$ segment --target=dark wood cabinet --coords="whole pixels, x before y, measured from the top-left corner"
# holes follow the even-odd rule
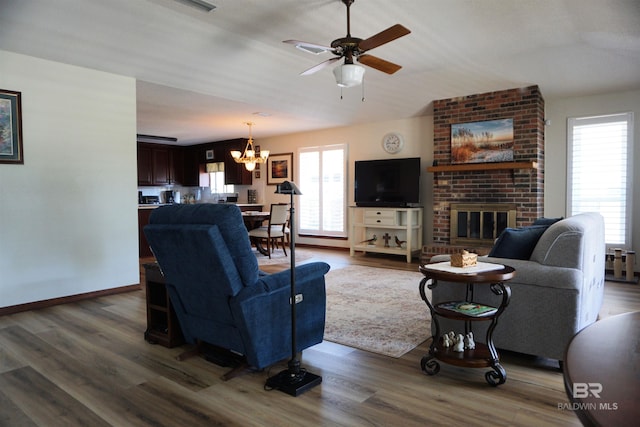
[[[189,187],[201,186],[201,175],[206,172],[204,167],[205,157],[202,147],[198,145],[199,146],[188,146],[184,148],[183,155],[183,175],[181,185]]]
[[[169,149],[170,163],[169,170],[170,174],[169,178],[172,184],[183,184],[184,180],[185,170],[185,164],[184,147],[175,146]]]
[[[153,177],[152,152],[150,147],[144,146],[138,143],[137,152],[138,186],[148,186],[153,185]]]
[[[171,184],[170,160],[169,149],[165,146],[160,148],[154,148],[151,150],[152,154],[153,176],[153,185],[167,185]]]
[[[237,150],[243,152],[246,146],[247,140],[245,139],[237,139],[228,141],[220,142],[222,150],[224,150],[220,157],[224,158],[225,172],[225,184],[230,185],[230,184],[239,185],[252,185],[252,179],[253,173],[245,168],[244,164],[236,163],[230,153],[233,150]]]
[[[157,263],[144,264],[145,274],[146,297],[147,319],[147,328],[144,334],[145,341],[155,344],[159,344],[169,348],[184,344],[184,338],[175,312],[172,307],[170,298],[166,289],[164,276],[163,276]]]
[[[180,184],[184,173],[184,156],[181,151],[182,147],[177,147],[159,144],[139,143],[137,148],[138,182],[138,186],[162,186],[174,184]]]
[[[231,156],[230,151],[235,150],[244,151],[248,139],[237,138],[239,139],[228,140],[201,144],[185,147],[184,156],[184,178],[183,185],[188,186],[206,186],[208,180],[203,178],[203,174],[206,175],[206,163],[212,162],[216,163],[223,162],[225,167],[225,184],[242,185],[252,185],[252,172],[247,171],[243,164],[236,163]],[[213,158],[207,158],[207,151],[213,151]]]

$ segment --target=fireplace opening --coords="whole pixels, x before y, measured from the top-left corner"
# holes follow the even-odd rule
[[[470,245],[491,246],[502,231],[506,228],[516,226],[516,204],[499,204],[465,203],[463,204],[451,204],[450,231],[450,238],[451,244],[458,245]]]

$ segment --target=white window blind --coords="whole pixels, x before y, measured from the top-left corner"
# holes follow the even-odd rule
[[[603,116],[575,118],[568,119],[568,214],[573,215],[584,212],[600,212],[605,220],[605,240],[608,247],[620,247],[630,249],[631,243],[631,221],[632,215],[631,190],[632,176],[633,118],[633,113],[625,113]]]
[[[346,146],[342,144],[329,146],[301,148],[299,154],[300,188],[303,194],[299,202],[299,234],[346,237]]]

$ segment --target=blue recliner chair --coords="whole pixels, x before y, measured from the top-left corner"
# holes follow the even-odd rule
[[[244,356],[248,365],[258,370],[291,357],[290,269],[269,275],[259,270],[239,208],[234,205],[220,204],[165,205],[154,210],[144,232],[164,276],[169,295],[187,343],[207,343]],[[296,344],[298,352],[323,341],[326,301],[324,276],[328,271],[330,266],[322,261],[296,266],[296,293],[303,296],[296,308]]]

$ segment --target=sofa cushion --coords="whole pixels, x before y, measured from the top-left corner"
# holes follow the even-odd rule
[[[561,217],[557,218],[550,218],[542,217],[535,220],[532,225],[535,226],[543,225],[545,226],[549,226],[565,218]]]
[[[494,257],[525,260],[529,259],[539,239],[549,226],[546,225],[537,225],[533,226],[518,228],[506,228],[499,236],[489,254],[490,257]]]

